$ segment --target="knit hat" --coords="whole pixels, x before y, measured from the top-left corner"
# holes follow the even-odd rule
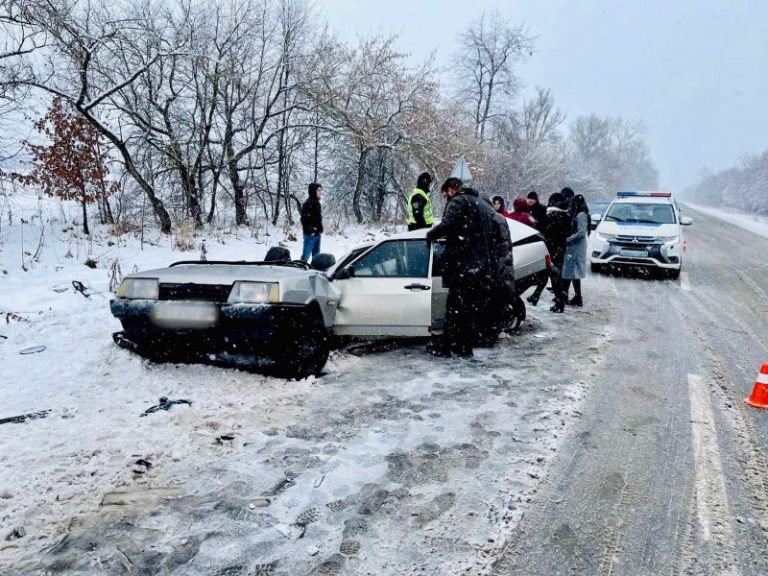
[[[432,184],[433,180],[432,176],[427,172],[423,172],[418,176],[417,183],[416,187],[424,191],[428,191],[431,184]]]

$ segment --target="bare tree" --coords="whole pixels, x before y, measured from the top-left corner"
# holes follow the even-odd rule
[[[419,134],[423,127],[423,120],[420,113],[436,95],[436,88],[431,76],[429,63],[416,70],[410,70],[405,61],[405,56],[394,49],[395,37],[364,40],[358,49],[351,50],[339,45],[325,47],[326,53],[333,56],[333,61],[342,64],[332,73],[320,76],[313,93],[327,123],[327,129],[335,133],[346,148],[354,171],[351,204],[355,219],[360,223],[366,221],[363,210],[364,198],[369,187],[369,169],[378,162],[373,156],[379,150],[378,156],[397,153],[417,143]]]
[[[125,168],[148,197],[163,232],[169,233],[171,229],[170,217],[161,199],[135,162],[129,146],[129,140],[134,134],[124,132],[118,120],[116,124],[110,116],[112,98],[134,82],[165,56],[160,47],[146,43],[144,51],[127,51],[132,36],[141,28],[141,22],[135,16],[119,12],[114,5],[94,2],[81,6],[68,0],[41,0],[26,6],[25,24],[48,39],[44,49],[38,49],[37,59],[25,61],[29,74],[23,77],[0,81],[0,85],[10,88],[31,87],[64,99],[108,140],[120,154]],[[116,73],[114,69],[115,58],[124,58],[129,52],[133,57],[129,70],[122,74]]]
[[[602,118],[595,115],[579,117],[571,124],[569,138],[572,149],[569,172],[571,182],[585,192],[598,197],[610,197],[619,189],[652,189],[658,185],[658,172],[650,156],[650,150],[645,138],[645,129],[643,123],[619,118]]]
[[[531,54],[533,47],[533,40],[523,26],[514,26],[497,12],[481,15],[477,21],[473,22],[460,37],[460,47],[453,58],[461,97],[470,104],[476,129],[476,136],[481,142],[485,140],[488,122],[508,108],[511,99],[515,93],[519,83],[514,68],[522,59]]]

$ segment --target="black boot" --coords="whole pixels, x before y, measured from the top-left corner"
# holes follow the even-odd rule
[[[527,302],[531,303],[534,306],[536,306],[538,302],[539,298],[539,293],[534,292],[532,295],[527,298]]]
[[[554,304],[550,309],[551,312],[560,313],[564,313],[565,301],[564,299],[556,299],[555,303]]]
[[[568,304],[574,306],[582,307],[583,303],[581,295],[579,294],[580,295],[575,295],[572,299],[568,300]]]

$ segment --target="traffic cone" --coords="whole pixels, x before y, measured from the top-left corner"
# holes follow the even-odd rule
[[[763,363],[755,383],[751,396],[748,398],[744,398],[744,402],[754,407],[765,409],[768,408],[768,363]]]

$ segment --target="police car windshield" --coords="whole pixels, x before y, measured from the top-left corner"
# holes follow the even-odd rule
[[[639,223],[648,224],[671,224],[675,223],[675,216],[671,205],[667,204],[647,203],[614,203],[610,208],[604,219],[609,221]]]

